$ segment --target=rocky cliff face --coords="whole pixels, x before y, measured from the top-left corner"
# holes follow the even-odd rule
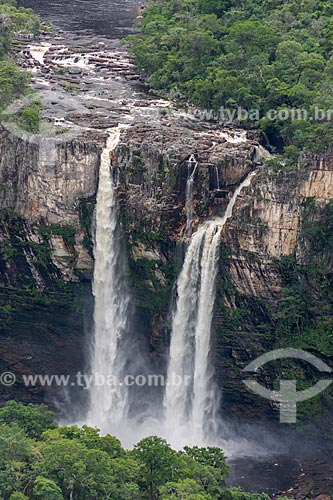
[[[1,371],[11,371],[18,374],[74,374],[84,367],[85,336],[84,331],[84,310],[90,307],[91,299],[90,282],[93,269],[91,230],[102,140],[100,145],[97,141],[74,140],[64,143],[16,134],[5,126],[0,128],[0,182],[2,195],[0,203],[0,303]],[[53,406],[61,403],[64,398],[64,390],[56,387],[27,389],[19,382],[13,387],[1,387],[2,399],[16,397],[27,402],[44,400]]]
[[[333,157],[329,154],[322,157],[302,158],[298,164],[288,169],[268,161],[254,179],[251,185],[238,200],[232,217],[226,226],[223,236],[223,248],[228,250],[222,256],[215,313],[215,359],[225,400],[227,404],[226,414],[239,415],[240,405],[247,418],[259,413],[263,416],[275,408],[273,404],[247,393],[242,384],[241,370],[248,362],[264,352],[279,347],[294,347],[308,350],[331,364],[331,343],[319,339],[329,338],[330,322],[328,318],[332,313],[332,293],[331,283],[332,265],[330,236],[331,228],[332,185]],[[329,389],[318,397],[299,406],[299,416],[304,425],[320,421],[325,428],[331,420],[332,391]],[[305,388],[306,381],[317,381],[319,374],[314,374],[309,366],[293,367],[287,365],[282,368],[274,367],[271,377],[298,378],[299,388]],[[266,381],[271,379],[268,371]]]
[[[73,280],[76,272],[92,273],[93,261],[84,244],[84,238],[89,235],[90,229],[83,219],[96,192],[101,144],[91,141],[85,142],[84,138],[63,142],[36,136],[15,134],[15,130],[2,126],[0,130],[0,184],[3,195],[0,202],[0,210],[4,213],[9,210],[18,217],[27,222],[28,239],[42,245],[43,237],[41,230],[41,224],[51,227],[49,240],[51,260],[65,280]],[[57,228],[68,226],[68,232],[74,235],[70,245],[66,245],[66,238],[57,233]]]
[[[163,117],[158,125],[137,124],[124,129],[114,155],[114,165],[120,180],[119,196],[120,218],[128,255],[133,296],[137,310],[137,320],[149,340],[153,364],[163,369],[169,341],[170,311],[173,285],[179,271],[186,242],[186,184],[190,173],[188,161],[193,154],[198,164],[193,183],[193,229],[208,216],[222,214],[234,189],[249,172],[255,169],[257,173],[250,187],[245,189],[237,201],[233,216],[223,230],[221,252],[221,269],[218,279],[214,319],[213,359],[220,385],[223,389],[223,408],[226,414],[256,418],[263,415],[271,418],[272,405],[246,392],[240,371],[254,356],[278,346],[296,345],[294,335],[276,334],[281,297],[290,287],[284,274],[285,261],[293,258],[296,267],[315,259],[308,236],[303,231],[305,217],[316,224],[331,200],[333,187],[331,157],[305,159],[288,171],[271,163],[254,138],[248,137],[240,130],[221,130],[213,126],[185,126]],[[50,372],[50,365],[56,372],[77,373],[84,365],[85,336],[83,305],[91,302],[89,281],[92,275],[92,225],[100,155],[106,136],[103,132],[59,144],[53,144],[52,155],[45,156],[40,145],[14,136],[7,129],[2,129],[0,183],[4,194],[1,203],[1,252],[0,273],[1,285],[2,349],[1,354],[3,369],[15,370],[21,373]],[[59,389],[44,391],[34,390],[34,398],[59,399]],[[29,401],[32,392],[20,387],[17,396]],[[13,345],[19,341],[15,356]],[[42,321],[43,310],[48,312]],[[327,260],[327,251],[321,253]],[[88,278],[87,287],[82,287]]]
[[[2,127],[0,137],[0,183],[3,194],[1,205],[0,262],[2,334],[1,358],[4,370],[16,371],[20,374],[39,373],[64,373],[74,374],[84,366],[84,318],[81,305],[90,297],[89,290],[93,267],[92,244],[93,215],[101,150],[105,146],[106,134],[103,130],[65,141],[20,135],[8,127]],[[194,178],[193,199],[194,227],[203,218],[213,213],[223,211],[228,193],[254,166],[253,160],[257,143],[246,139],[241,130],[224,133],[213,127],[189,127],[182,124],[172,124],[162,116],[162,122],[149,126],[138,124],[124,130],[114,156],[114,165],[120,178],[121,187],[119,191],[120,217],[129,255],[134,297],[137,302],[138,320],[144,324],[145,335],[151,339],[152,350],[156,350],[156,359],[166,351],[167,339],[162,333],[167,331],[167,320],[172,287],[177,271],[175,247],[182,240],[186,221],[186,185],[189,173],[187,160],[192,153],[199,162]],[[57,397],[64,391],[54,388],[43,391],[34,390],[36,402],[41,397]],[[32,392],[20,387],[16,396],[29,401]],[[47,311],[43,327],[40,323],[43,308]],[[13,351],[13,341],[18,343],[15,355]],[[88,288],[81,289],[88,279]]]

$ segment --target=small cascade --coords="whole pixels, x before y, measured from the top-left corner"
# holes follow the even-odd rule
[[[89,54],[83,54],[79,53],[73,54],[65,54],[64,52],[64,54],[53,56],[51,60],[53,63],[60,66],[71,67],[75,66],[82,69],[88,67],[89,63]]]
[[[216,165],[214,168],[216,180],[216,189],[219,190],[220,190],[220,184],[219,173],[218,168]]]
[[[121,377],[125,362],[120,343],[128,329],[128,323],[130,296],[128,292],[121,252],[118,230],[118,219],[116,195],[117,170],[112,168],[112,153],[118,144],[120,135],[120,127],[107,130],[109,134],[106,145],[101,155],[99,179],[96,208],[96,226],[94,248],[95,266],[94,270],[93,293],[95,301],[94,310],[94,341],[91,367],[93,382],[90,391],[90,405],[88,420],[91,424],[107,431],[112,431],[120,424],[126,415],[128,398],[126,387],[116,383]]]
[[[38,46],[33,45],[29,46],[28,49],[30,53],[32,58],[36,61],[38,61],[39,65],[43,66],[44,64],[44,56],[51,46],[50,44],[42,44]]]
[[[187,161],[187,165],[188,173],[186,186],[185,199],[186,221],[185,236],[191,236],[193,217],[193,185],[194,179],[196,172],[198,163],[195,158],[195,157],[192,153],[190,157]]]
[[[202,445],[208,442],[218,407],[218,401],[213,381],[213,371],[210,366],[209,360],[211,339],[211,327],[215,297],[215,283],[218,270],[220,235],[222,229],[227,221],[232,215],[233,208],[239,194],[243,188],[249,185],[255,173],[251,172],[235,191],[227,206],[224,216],[204,223],[192,237],[186,253],[184,263],[177,282],[177,302],[173,317],[167,381],[164,401],[165,411],[165,425],[167,438],[174,446],[180,446],[186,442]]]

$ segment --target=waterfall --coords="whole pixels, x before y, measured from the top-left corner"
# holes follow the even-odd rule
[[[189,236],[192,230],[193,214],[193,187],[194,177],[196,172],[197,166],[197,162],[193,154],[192,154],[187,162],[188,173],[186,186],[185,199],[186,221],[185,236]]]
[[[214,167],[216,179],[216,189],[219,190],[220,190],[220,185],[219,174],[218,167],[216,166]]]
[[[118,173],[113,171],[112,164],[112,153],[118,144],[120,136],[120,126],[109,130],[106,146],[101,153],[99,180],[96,207],[96,223],[94,247],[94,253],[95,263],[93,285],[94,305],[94,341],[91,367],[93,380],[90,390],[90,405],[88,420],[92,424],[108,431],[120,424],[126,415],[127,405],[127,389],[115,382],[121,376],[125,361],[119,344],[128,328],[128,318],[130,298],[126,283],[124,266],[122,261],[119,234],[116,195],[116,181]]]
[[[164,403],[165,409],[165,427],[168,440],[177,446],[187,441],[203,445],[209,437],[207,432],[214,419],[218,405],[213,379],[213,372],[209,363],[211,328],[215,295],[215,283],[218,270],[220,235],[222,229],[226,222],[232,215],[233,208],[239,194],[243,188],[249,185],[255,173],[251,172],[235,191],[227,206],[224,217],[205,222],[192,237],[186,253],[184,263],[177,282],[177,304],[173,315],[168,372]]]

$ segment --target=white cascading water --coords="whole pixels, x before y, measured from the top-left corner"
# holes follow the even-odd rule
[[[91,371],[94,378],[90,390],[90,407],[88,415],[88,421],[102,430],[114,432],[121,423],[126,415],[127,405],[127,391],[125,387],[111,382],[120,378],[124,364],[124,357],[119,346],[119,342],[127,331],[129,305],[130,299],[123,270],[119,237],[117,233],[118,223],[117,206],[111,156],[119,141],[120,135],[120,126],[109,130],[106,146],[101,155],[98,190],[96,208],[96,223],[94,252],[95,262],[93,288],[94,302],[94,340]]]
[[[92,362],[93,383],[90,388],[90,406],[87,418],[88,424],[99,427],[104,432],[111,432],[123,440],[125,445],[131,446],[142,437],[153,434],[163,435],[174,446],[179,448],[186,444],[205,445],[216,441],[214,436],[208,438],[206,430],[214,419],[218,405],[213,380],[213,373],[209,368],[210,335],[215,295],[215,283],[218,267],[220,233],[225,223],[231,215],[236,199],[242,188],[250,184],[253,173],[238,187],[229,202],[224,216],[207,222],[192,236],[177,283],[177,304],[173,319],[167,382],[164,401],[165,411],[165,425],[154,419],[145,421],[139,424],[128,418],[128,390],[125,385],[102,383],[98,381],[121,380],[127,359],[121,341],[128,330],[129,322],[130,297],[123,267],[118,229],[115,176],[112,167],[111,156],[119,141],[120,127],[108,129],[109,136],[101,157],[99,181],[96,208],[96,226],[94,252],[95,262],[93,292],[95,300],[94,313],[94,340]],[[197,164],[195,160],[189,169],[188,183],[193,182]]]
[[[235,191],[229,202],[223,217],[206,222],[192,237],[187,250],[182,270],[177,281],[177,303],[173,318],[168,370],[164,404],[165,408],[165,424],[167,439],[175,446],[181,446],[187,442],[202,445],[216,439],[212,436],[207,435],[207,430],[214,419],[218,405],[218,401],[212,378],[213,374],[209,362],[211,327],[215,297],[215,282],[218,269],[220,233],[227,220],[232,216],[232,211],[238,196],[242,189],[250,184],[255,173],[251,172]]]
[[[185,236],[190,236],[192,230],[193,214],[193,184],[196,171],[197,167],[197,162],[194,156],[192,154],[187,162],[188,170],[188,174],[186,186],[185,199],[186,221]]]
[[[214,171],[215,169],[216,185],[216,189],[219,190],[220,190],[220,184],[219,175],[219,171],[217,166],[215,166]]]

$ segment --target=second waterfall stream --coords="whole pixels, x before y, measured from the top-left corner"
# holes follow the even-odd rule
[[[232,215],[233,208],[239,194],[244,187],[249,186],[255,173],[251,172],[237,188],[231,197],[223,217],[214,219],[203,224],[192,237],[186,252],[184,263],[177,281],[177,301],[173,317],[167,381],[164,401],[165,411],[165,427],[167,439],[174,445],[180,446],[189,442],[198,445],[203,445],[215,441],[214,430],[218,407],[218,397],[213,380],[213,372],[211,368],[209,359],[211,342],[211,327],[215,297],[215,283],[218,270],[219,250],[222,228]]]

